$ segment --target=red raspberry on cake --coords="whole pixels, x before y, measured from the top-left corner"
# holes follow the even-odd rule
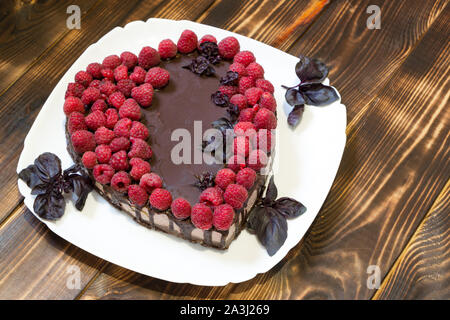
[[[255,85],[256,87],[260,88],[265,92],[270,92],[272,95],[274,92],[274,87],[268,80],[262,79],[257,79]]]
[[[79,83],[85,87],[88,87],[91,82],[93,79],[93,78],[88,72],[84,71],[80,71],[76,73],[75,77],[75,81],[78,83]]]
[[[128,68],[124,65],[120,65],[114,69],[114,77],[116,81],[118,81],[123,80],[128,78]]]
[[[162,188],[163,185],[162,180],[157,174],[153,173],[146,173],[141,177],[139,185],[149,193],[151,193],[154,189],[158,188]],[[131,161],[134,159],[130,160]]]
[[[224,231],[228,230],[233,222],[235,214],[233,207],[228,204],[223,204],[218,206],[214,209],[213,218],[213,225],[217,230]]]
[[[74,82],[76,83],[69,83],[65,94],[65,98],[69,97],[70,96],[81,98],[82,94],[85,89],[81,84]]]
[[[170,206],[172,202],[172,197],[169,191],[166,190],[161,188],[156,188],[151,194],[149,198],[149,201],[152,207],[162,211],[167,210]]]
[[[104,126],[110,129],[114,129],[115,124],[118,122],[119,118],[118,114],[116,109],[110,108],[105,111],[106,121]]]
[[[209,35],[204,35],[198,42],[198,48],[200,48],[200,44],[204,43],[205,42],[212,42],[217,44],[217,39],[212,35],[207,34]]]
[[[180,36],[180,37],[177,43],[177,47],[179,52],[182,53],[189,53],[193,51],[197,48],[197,42],[198,40],[196,35],[193,31],[189,30],[184,30]]]
[[[246,67],[251,63],[256,61],[256,59],[251,51],[240,51],[235,55],[233,60],[235,63],[239,63]]]
[[[255,171],[253,169],[249,168],[243,168],[237,173],[236,178],[236,184],[242,185],[243,186],[248,190],[254,185],[257,176]]]
[[[102,70],[102,65],[98,63],[91,63],[87,66],[86,70],[93,78],[97,79],[101,79],[102,77],[101,68]]]
[[[132,126],[130,130],[130,137],[134,138],[138,138],[144,140],[145,140],[148,138],[149,134],[149,132],[146,126],[142,123],[138,121],[133,121]]]
[[[93,103],[97,100],[101,98],[101,93],[99,89],[92,87],[88,87],[83,93],[81,99],[82,103],[86,105],[89,105]]]
[[[113,93],[108,97],[109,104],[113,106],[118,109],[122,106],[126,99],[122,92],[118,91],[117,91]]]
[[[128,118],[132,120],[138,120],[141,118],[141,114],[140,107],[137,102],[133,99],[130,98],[125,101],[122,105],[119,110],[119,116],[121,119],[124,118]]]
[[[130,134],[130,130],[132,126],[132,120],[131,120],[127,118],[122,118],[124,119],[120,119],[115,125],[114,128],[114,132],[117,137],[124,137],[129,138]]]
[[[256,114],[256,111],[252,108],[247,108],[242,110],[241,111],[238,118],[239,123],[240,122],[252,122],[255,114]]]
[[[146,71],[142,67],[136,66],[131,74],[130,73],[129,79],[133,81],[134,83],[138,85],[144,83],[145,81],[146,75]]]
[[[76,131],[81,130],[86,130],[87,128],[84,118],[83,114],[79,112],[72,112],[69,117],[68,120],[67,124],[68,132],[71,134]]]
[[[138,185],[134,184],[128,186],[128,197],[132,203],[140,207],[142,207],[146,204],[148,199],[148,195],[146,191]]]
[[[129,149],[130,145],[130,141],[128,138],[124,137],[116,137],[110,142],[109,147],[110,147],[112,152],[116,152],[121,150],[125,150],[126,151]]]
[[[105,112],[108,106],[107,106],[106,102],[102,99],[98,99],[92,104],[91,108],[91,112],[96,111],[98,111]]]
[[[238,89],[236,86],[226,85],[222,85],[217,89],[221,92],[229,97],[231,97],[237,93]]]
[[[160,56],[158,52],[158,51],[151,47],[147,46],[142,48],[138,56],[138,62],[141,67],[147,70],[148,69],[160,63]]]
[[[132,89],[136,87],[136,84],[130,79],[123,79],[117,82],[117,89],[124,94],[125,97],[130,97],[132,90]]]
[[[246,165],[245,158],[242,157],[238,155],[234,155],[228,159],[227,162],[227,167],[235,172],[237,172]]]
[[[96,79],[92,81],[89,85],[89,87],[93,87],[99,89],[101,82],[100,80]]]
[[[108,144],[114,139],[115,135],[113,131],[103,126],[101,127],[99,127],[95,132],[94,137],[95,135],[95,140],[98,145],[104,144]]]
[[[209,230],[212,226],[213,219],[213,215],[212,211],[209,207],[204,204],[200,203],[198,203],[192,207],[191,214],[191,220],[195,227],[196,227],[203,230]]]
[[[88,169],[93,169],[94,167],[97,163],[97,157],[95,152],[91,151],[88,151],[84,153],[82,157],[82,162],[84,166]]]
[[[87,151],[92,151],[94,150],[96,145],[94,137],[94,134],[86,130],[79,130],[72,133],[71,138],[72,144],[74,149],[77,153],[81,154]]]
[[[225,190],[228,185],[234,183],[236,175],[234,171],[228,168],[225,168],[218,171],[215,178],[215,184],[222,189]]]
[[[247,77],[244,77],[240,78],[238,85],[238,90],[240,94],[245,94],[245,91],[250,88],[254,87],[255,83],[255,80],[251,77],[245,76]]]
[[[131,149],[128,154],[128,157],[131,158],[137,157],[146,160],[150,159],[152,155],[152,151],[150,147],[147,142],[141,139],[137,138],[132,138],[131,141],[132,142]]]
[[[256,171],[258,171],[263,168],[268,164],[268,158],[266,153],[262,150],[253,150],[250,154],[248,158],[247,166],[252,169]]]
[[[144,174],[150,173],[151,169],[151,167],[149,163],[139,158],[132,158],[129,162],[132,167],[130,174],[133,179],[137,181],[139,181]]]
[[[177,47],[175,43],[171,40],[169,39],[165,39],[160,42],[158,47],[158,51],[161,59],[169,59],[175,57],[177,53]]]
[[[216,187],[210,187],[208,188],[207,188],[201,193],[199,198],[199,202],[211,206],[216,206],[222,203],[223,199],[221,194]]]
[[[235,209],[239,209],[242,207],[248,196],[248,193],[246,188],[240,185],[236,184],[230,184],[226,189],[224,193],[224,201]]]
[[[113,69],[106,68],[102,68],[101,73],[104,80],[111,81],[111,82],[114,81],[114,74]]]
[[[258,110],[258,111],[255,115],[253,122],[257,130],[258,129],[270,129],[268,130],[275,129],[277,126],[277,120],[275,114],[271,111],[265,108],[262,108]]]
[[[134,53],[127,51],[121,53],[120,57],[122,64],[128,68],[130,70],[134,68],[136,66],[138,62],[138,58]]]
[[[252,122],[238,122],[234,127],[234,131],[236,135],[240,136],[245,135],[249,137],[252,136],[256,133],[256,129]]]
[[[238,136],[234,139],[233,144],[233,150],[234,154],[243,157],[247,157],[249,154],[250,149],[250,145],[249,138],[244,136]]]
[[[273,95],[269,92],[263,92],[261,95],[259,102],[259,106],[263,108],[266,108],[271,111],[274,112],[276,111],[276,101]]]
[[[116,85],[110,81],[108,80],[103,80],[100,85],[99,88],[99,89],[101,93],[107,95],[105,96],[109,96],[114,93],[117,89]]]
[[[88,128],[94,131],[103,126],[105,126],[106,122],[106,118],[103,112],[99,111],[95,111],[88,114],[85,118],[85,122]]]
[[[257,135],[257,149],[259,149],[267,153],[271,151],[272,149],[272,141],[273,137],[271,131],[272,130],[263,129],[259,129]]]
[[[246,108],[247,108],[247,100],[244,95],[240,94],[234,94],[230,99],[230,103],[231,103],[238,106],[239,110],[241,111]]]
[[[93,174],[96,181],[104,185],[109,184],[115,172],[113,168],[110,165],[106,164],[99,164],[94,166],[93,170]]]
[[[127,170],[129,167],[129,165],[126,151],[122,150],[111,155],[111,157],[109,163],[116,171]]]
[[[253,87],[248,89],[245,92],[245,96],[249,105],[253,106],[253,105],[257,104],[263,92],[261,88]]]
[[[240,46],[238,41],[235,37],[229,36],[231,37],[227,37],[220,41],[218,45],[219,53],[224,59],[231,59],[239,52],[240,48]]]
[[[246,68],[243,64],[236,62],[234,62],[234,63],[230,65],[228,70],[230,71],[237,72],[239,76],[240,77],[247,76],[247,72]]]
[[[172,201],[171,208],[172,213],[176,218],[181,220],[184,219],[188,218],[191,214],[191,206],[189,202],[185,199],[180,197]]]
[[[127,172],[123,171],[118,171],[120,172],[115,173],[111,179],[110,183],[112,188],[117,191],[122,193],[126,192],[131,182],[131,180]]]
[[[102,65],[103,69],[109,69],[113,70],[117,67],[122,63],[120,57],[116,55],[110,55],[103,59]]]
[[[167,85],[169,81],[170,77],[170,75],[168,71],[162,68],[158,67],[154,67],[149,69],[146,75],[145,82],[151,84],[153,88],[161,88]]]
[[[95,152],[97,157],[98,162],[102,164],[108,164],[111,158],[112,152],[109,146],[107,145],[99,145],[95,148]]]
[[[263,67],[259,64],[255,62],[251,62],[246,68],[248,75],[249,76],[255,79],[263,78],[264,76],[264,71]]]
[[[70,96],[65,99],[65,100],[63,108],[64,112],[67,116],[74,112],[84,113],[85,111],[84,105],[80,99],[76,97]]]
[[[152,85],[148,83],[146,83],[134,88],[133,89],[131,93],[132,98],[136,100],[140,105],[141,106],[145,108],[150,106],[152,102],[154,91]]]

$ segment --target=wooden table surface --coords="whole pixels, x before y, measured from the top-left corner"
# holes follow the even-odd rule
[[[429,299],[450,298],[450,156],[449,65],[450,6],[448,0],[423,1],[377,0],[310,0],[296,1],[266,0],[252,1],[230,0],[182,0],[126,1],[68,0],[26,1],[1,1],[0,14],[0,174],[0,299],[179,299]],[[327,199],[304,239],[278,264],[268,272],[246,282],[219,287],[206,287],[167,282],[135,273],[98,258],[61,239],[35,218],[25,206],[17,188],[16,166],[26,134],[51,91],[69,67],[87,47],[113,28],[135,20],[145,20],[151,17],[191,20],[233,31],[266,43],[294,55],[303,54],[323,59],[331,68],[330,80],[340,92],[348,111],[347,143],[338,173]],[[81,29],[68,29],[66,8],[73,3],[81,7]],[[381,10],[381,29],[369,29],[367,7],[376,4]],[[377,289],[367,285],[371,273],[369,266],[379,266],[381,283]],[[80,286],[67,285],[74,266],[79,267],[81,278]]]

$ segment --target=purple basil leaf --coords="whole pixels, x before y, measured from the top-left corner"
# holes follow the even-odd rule
[[[229,101],[229,100],[228,96],[219,91],[217,91],[211,95],[211,99],[213,103],[220,107],[228,107]]]
[[[225,85],[229,85],[236,86],[238,85],[238,81],[239,75],[237,72],[229,71],[228,71],[225,76],[221,77],[220,82],[220,84]]]
[[[291,88],[286,91],[285,98],[289,105],[293,106],[298,105],[305,104],[305,101],[302,95],[298,90],[294,88]]]
[[[295,70],[297,75],[303,84],[304,83],[321,82],[327,77],[328,73],[328,69],[325,64],[317,59],[311,59],[305,56],[301,55],[299,57],[300,61],[296,65]]]
[[[289,114],[288,117],[287,121],[290,127],[295,128],[300,122],[301,121],[304,110],[304,105],[296,105]]]
[[[277,213],[277,211],[269,207],[268,207],[266,212],[268,217],[266,226],[263,233],[257,233],[258,237],[262,244],[265,246],[269,256],[273,256],[281,247],[284,243],[287,237],[287,231],[288,227],[285,217]]]
[[[47,152],[40,155],[36,159],[34,163],[36,167],[39,176],[41,180],[48,182],[61,174],[61,161],[56,155],[52,153]]]
[[[320,83],[312,83],[299,86],[299,90],[302,94],[305,100],[306,104],[316,106],[321,106],[328,105],[338,100],[339,97],[335,89],[329,86],[324,85]]]
[[[33,208],[35,212],[40,217],[47,220],[56,220],[60,218],[64,214],[65,204],[65,200],[61,193],[53,192],[49,193],[43,194],[37,196],[34,202]]]
[[[30,165],[26,168],[21,170],[19,174],[19,178],[24,181],[27,185],[29,187],[33,189],[36,186],[42,183],[43,182],[40,178],[38,172],[37,174],[37,169],[35,165],[33,164],[34,165]]]
[[[47,192],[52,189],[48,187],[52,185],[49,183],[44,183],[46,182],[39,184],[32,188],[31,193],[33,195],[41,195],[47,193]]]
[[[270,201],[275,201],[278,195],[277,188],[274,182],[274,176],[272,175],[269,182],[267,189],[265,198]]]
[[[75,202],[75,207],[80,211],[82,210],[85,204],[86,199],[88,195],[92,190],[93,188],[89,178],[87,176],[79,175],[73,175],[69,177],[71,182],[73,191],[72,193],[73,199]]]
[[[287,218],[294,218],[299,216],[306,212],[306,208],[303,204],[299,202],[294,199],[286,197],[282,197],[275,201],[273,208],[279,212],[281,214]]]
[[[247,222],[247,228],[251,233],[260,234],[262,233],[266,226],[268,222],[268,218],[267,211],[266,207],[258,206],[254,206],[249,215]]]

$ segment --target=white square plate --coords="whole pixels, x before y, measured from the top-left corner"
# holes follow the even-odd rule
[[[64,216],[57,222],[42,221],[54,232],[71,243],[94,255],[131,270],[168,281],[212,286],[225,285],[230,282],[240,282],[253,278],[256,274],[266,272],[274,266],[300,241],[318,213],[329,191],[336,174],[345,145],[346,109],[339,101],[322,108],[306,106],[301,124],[293,131],[287,125],[287,112],[291,109],[285,102],[282,84],[290,86],[298,83],[294,68],[298,58],[252,39],[221,29],[188,21],[175,21],[152,18],[145,22],[137,21],[127,24],[124,28],[116,27],[87,49],[68,70],[51,93],[31,128],[24,142],[24,147],[18,163],[17,172],[32,163],[37,156],[44,152],[53,152],[61,158],[63,170],[74,163],[66,149],[66,141],[64,128],[65,118],[62,107],[67,83],[72,82],[77,71],[85,69],[90,62],[102,62],[104,57],[126,51],[138,53],[142,47],[148,45],[156,47],[161,40],[169,38],[176,42],[183,29],[191,29],[200,37],[206,34],[213,34],[219,41],[227,36],[234,36],[239,40],[242,50],[251,50],[265,70],[265,77],[274,84],[278,110],[277,145],[274,167],[275,180],[280,196],[290,196],[302,202],[307,208],[307,212],[300,217],[288,221],[288,237],[285,243],[275,255],[270,257],[255,236],[244,230],[226,251],[206,248],[158,231],[148,229],[138,224],[127,215],[114,208],[96,192],[91,193],[82,212],[77,211],[69,200]],[[27,207],[33,212],[34,197],[24,182],[19,179],[18,186]]]

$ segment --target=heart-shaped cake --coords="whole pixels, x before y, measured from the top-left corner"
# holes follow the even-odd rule
[[[261,194],[266,178],[265,172],[270,168],[274,141],[273,131],[277,124],[273,84],[264,79],[264,68],[256,62],[253,52],[241,50],[238,40],[233,37],[224,38],[218,43],[213,35],[205,35],[199,41],[195,32],[184,30],[176,44],[169,38],[160,42],[157,50],[147,45],[138,53],[124,52],[106,57],[101,63],[93,62],[75,75],[75,82],[68,84],[63,111],[67,114],[66,131],[69,152],[75,162],[83,167],[93,181],[98,192],[113,205],[131,215],[140,224],[207,246],[226,249],[245,226],[249,211]]]

